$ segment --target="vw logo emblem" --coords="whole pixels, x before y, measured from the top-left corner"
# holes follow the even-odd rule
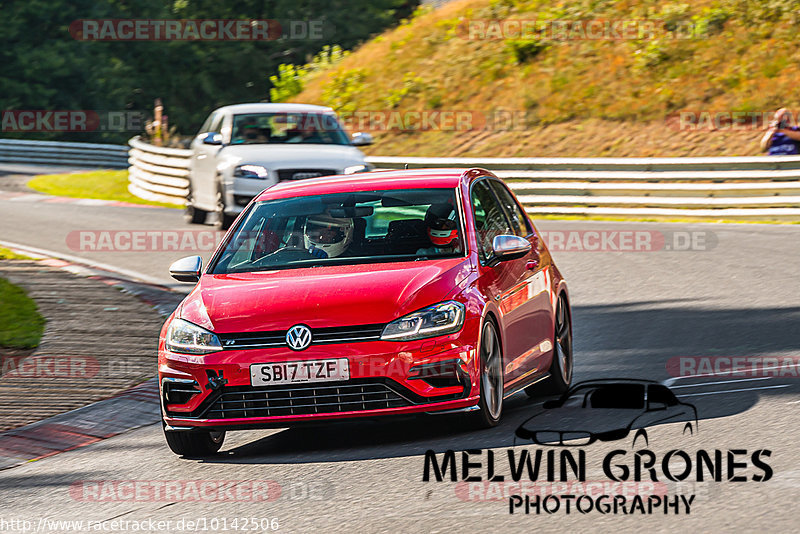
[[[286,340],[287,344],[292,350],[299,351],[306,349],[311,344],[312,338],[311,330],[306,325],[296,325],[289,329],[286,335]]]

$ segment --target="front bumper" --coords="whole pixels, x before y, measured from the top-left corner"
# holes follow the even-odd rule
[[[287,348],[227,350],[203,356],[177,354],[165,350],[162,343],[159,349],[159,373],[163,419],[172,428],[200,428],[227,429],[283,427],[312,421],[385,416],[456,410],[475,406],[479,399],[479,372],[477,364],[477,346],[464,340],[477,340],[477,334],[466,324],[459,333],[432,339],[409,342],[372,341],[346,344],[314,345],[305,351],[295,352]],[[350,378],[345,381],[294,384],[264,387],[251,385],[250,368],[252,364],[307,361],[343,357],[349,360]]]

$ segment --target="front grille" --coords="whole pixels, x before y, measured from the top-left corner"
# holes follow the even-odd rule
[[[384,327],[383,324],[366,325],[326,328],[317,328],[311,329],[312,337],[311,345],[362,342],[379,340]],[[280,331],[233,333],[218,335],[224,350],[234,350],[263,348],[286,347],[286,330]]]
[[[254,198],[253,195],[248,195],[234,194],[234,203],[238,206],[247,206],[252,199]]]
[[[316,177],[333,175],[337,174],[337,171],[332,169],[279,169],[277,172],[279,181],[290,180],[295,180],[312,178]]]
[[[383,382],[362,380],[358,381],[351,380],[333,384],[320,384],[276,386],[265,388],[242,387],[225,388],[211,405],[205,416],[212,419],[247,418],[293,415],[318,414],[393,408],[410,406],[414,404]]]

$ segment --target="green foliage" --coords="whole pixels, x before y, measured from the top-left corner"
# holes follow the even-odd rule
[[[336,65],[350,53],[337,45],[325,45],[320,53],[315,56],[312,61],[303,66],[299,66],[288,64],[280,64],[278,75],[268,77],[273,86],[270,90],[270,102],[286,102],[302,92],[309,80],[319,73]]]
[[[305,79],[309,72],[302,67],[288,64],[279,65],[278,75],[268,77],[273,86],[270,90],[270,102],[287,102],[300,93],[305,88]]]
[[[333,75],[331,79],[323,88],[322,96],[323,104],[330,107],[340,113],[351,113],[357,111],[357,100],[360,94],[364,91],[367,74],[364,69],[357,68],[342,71]]]
[[[691,19],[689,12],[690,7],[689,4],[665,4],[660,11],[654,18],[662,20],[666,30],[672,32],[682,29],[680,28]]]
[[[413,74],[415,73],[406,73],[403,78],[402,85],[398,88],[390,89],[387,96],[384,100],[385,104],[388,108],[396,108],[405,97],[409,95],[419,93],[424,87],[424,82],[422,78]]]
[[[521,64],[525,63],[535,58],[549,48],[550,44],[546,41],[542,39],[510,39],[505,41],[506,50],[509,52],[516,63]]]
[[[151,117],[154,99],[161,98],[170,123],[184,134],[194,133],[212,108],[232,103],[264,101],[271,92],[270,74],[283,83],[277,89],[281,96],[297,89],[289,86],[290,74],[279,72],[279,64],[303,65],[321,51],[324,45],[335,42],[345,49],[350,49],[412,14],[419,2],[415,0],[289,0],[240,0],[234,3],[185,0],[166,2],[150,0],[11,0],[3,2],[3,45],[0,52],[0,110],[13,109],[139,111]],[[80,41],[70,35],[70,24],[80,19],[186,19],[310,21],[323,21],[323,38],[296,36],[284,39],[252,41]],[[2,133],[4,137],[85,141],[124,142],[139,131],[119,132],[19,134]],[[331,59],[337,54],[330,48]]]
[[[731,14],[727,9],[718,7],[704,9],[701,14],[693,18],[695,26],[695,35],[705,37],[720,33],[723,29],[726,22],[731,18]]]

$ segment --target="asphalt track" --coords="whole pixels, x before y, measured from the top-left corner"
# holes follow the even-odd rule
[[[800,225],[741,225],[541,221],[538,229],[547,232],[604,232],[611,243],[611,232],[647,232],[658,251],[591,251],[557,250],[553,253],[571,288],[577,380],[630,376],[668,382],[681,399],[696,404],[700,433],[689,439],[669,425],[652,429],[650,447],[660,458],[670,449],[695,450],[746,450],[745,462],[753,451],[768,448],[772,477],[764,483],[748,479],[759,472],[751,462],[743,469],[747,482],[669,481],[663,487],[671,494],[695,494],[690,515],[656,512],[635,515],[565,512],[564,505],[555,513],[510,514],[507,493],[519,489],[511,485],[472,486],[458,482],[422,482],[425,450],[493,449],[502,460],[509,448],[537,450],[514,439],[514,429],[538,409],[541,403],[519,395],[507,400],[503,424],[489,431],[467,432],[450,416],[404,421],[347,423],[323,427],[229,433],[221,454],[213,460],[188,460],[175,457],[165,446],[159,425],[151,425],[86,447],[0,472],[0,520],[26,520],[40,532],[88,531],[54,521],[118,520],[115,531],[134,531],[130,521],[168,521],[172,524],[145,524],[145,531],[203,531],[203,524],[187,528],[185,521],[205,518],[205,531],[265,531],[263,519],[276,519],[281,532],[335,532],[566,531],[747,531],[796,532],[800,525],[794,505],[800,488],[800,449],[796,437],[799,424],[800,390],[796,367],[737,376],[680,377],[667,363],[681,357],[747,357],[763,364],[800,356]],[[74,246],[74,231],[186,231],[178,210],[82,205],[21,199],[0,199],[0,238],[141,273],[150,280],[171,284],[165,272],[171,261],[190,253],[182,251],[87,251]],[[176,481],[183,490],[198,481],[235,482],[242,491],[238,496],[214,494],[218,501],[207,502],[186,491],[157,496],[110,490],[137,481]],[[608,481],[601,468],[604,454],[614,448],[627,450],[627,463],[633,467],[630,439],[587,446],[587,481]],[[274,481],[266,500],[246,495],[252,480]],[[528,492],[579,493],[588,486],[554,487],[541,483]],[[642,484],[624,489],[646,493],[653,488]],[[585,233],[562,234],[587,244]],[[694,234],[695,250],[679,249]],[[0,525],[0,531],[13,532],[14,524]],[[604,492],[620,491],[604,485]],[[663,249],[661,235],[671,250]]]

